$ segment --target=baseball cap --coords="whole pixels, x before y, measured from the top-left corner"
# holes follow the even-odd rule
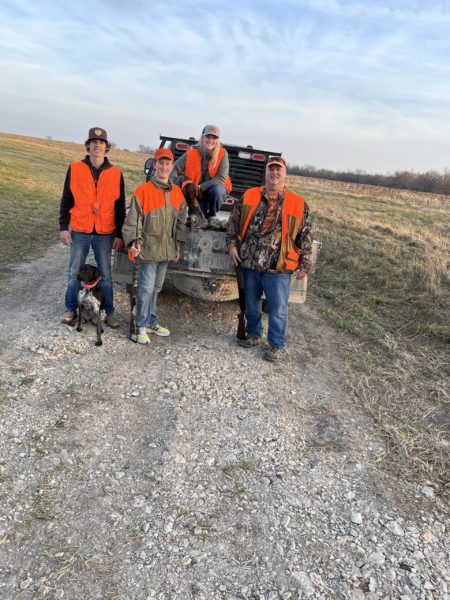
[[[220,133],[218,128],[216,126],[212,125],[206,125],[203,130],[202,132],[202,136],[209,135],[213,135],[219,138],[220,137]]]
[[[287,167],[287,165],[285,159],[280,156],[274,156],[270,157],[266,164],[266,166],[269,166],[271,164],[278,164],[282,166]]]
[[[172,151],[166,148],[158,148],[155,153],[153,158],[155,162],[156,161],[160,159],[165,158],[173,161],[174,157]]]
[[[102,128],[98,127],[94,127],[89,129],[88,138],[85,143],[87,143],[92,140],[98,139],[103,141],[108,142],[107,135],[107,131]]]

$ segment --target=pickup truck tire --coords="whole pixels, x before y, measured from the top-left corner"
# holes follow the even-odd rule
[[[187,295],[198,299],[210,301],[226,301],[235,300],[239,297],[237,284],[235,280],[231,278],[216,278],[213,273],[208,277],[185,275],[180,273],[172,274],[171,281],[172,285],[179,291]]]

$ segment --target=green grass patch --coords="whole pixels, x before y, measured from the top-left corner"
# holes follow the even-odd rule
[[[310,205],[316,231],[323,244],[316,276],[309,287],[312,293],[332,302],[335,307],[335,324],[370,340],[379,337],[383,339],[385,332],[394,333],[400,329],[406,334],[413,335],[434,336],[438,342],[450,342],[450,296],[449,287],[450,247],[447,225],[450,219],[450,200],[448,206],[411,204],[407,206],[393,201],[386,212],[387,201],[333,193],[313,193],[304,195]],[[382,202],[383,212],[372,209]]]

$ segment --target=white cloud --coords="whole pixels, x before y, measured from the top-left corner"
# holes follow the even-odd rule
[[[222,130],[225,141],[283,150],[292,163],[310,163],[325,167],[391,170],[398,168],[444,168],[442,155],[449,156],[448,135],[450,88],[447,33],[450,11],[441,3],[422,5],[416,1],[346,2],[335,0],[282,0],[278,2],[223,1],[144,3],[137,0],[124,4],[114,0],[96,0],[88,12],[83,4],[69,0],[57,12],[52,3],[18,0],[0,7],[0,48],[3,58],[0,64],[0,81],[5,91],[0,119],[0,129],[26,134],[25,127],[34,128],[30,133],[70,139],[83,139],[85,128],[94,121],[115,133],[111,136],[121,147],[136,148],[140,144],[156,145],[159,133],[197,135],[206,122],[216,123]]]

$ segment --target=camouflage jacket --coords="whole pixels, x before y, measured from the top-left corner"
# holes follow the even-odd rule
[[[275,271],[281,245],[281,215],[284,193],[279,193],[276,210],[276,216],[271,228],[261,236],[260,231],[267,214],[269,203],[264,189],[261,199],[252,217],[247,230],[241,243],[237,239],[240,227],[242,199],[236,203],[228,222],[226,240],[227,247],[237,246],[241,259],[241,266],[259,271]],[[302,224],[299,230],[295,243],[300,250],[299,268],[308,274],[311,267],[312,247],[313,239],[309,217],[309,208],[305,202]]]

